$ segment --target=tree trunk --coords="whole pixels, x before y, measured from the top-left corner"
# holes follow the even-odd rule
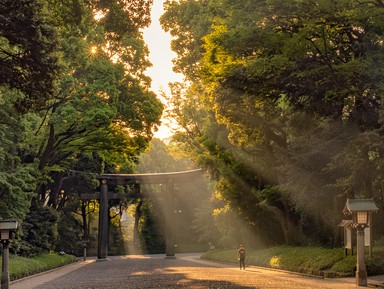
[[[82,200],[81,203],[81,210],[82,222],[83,232],[84,240],[88,239],[88,234],[87,217],[87,212],[86,207],[87,209],[87,205],[86,201]]]
[[[134,244],[139,244],[139,222],[142,214],[141,209],[143,203],[142,199],[140,199],[136,207],[135,213],[134,230]]]
[[[265,211],[270,213],[272,214],[272,218],[276,220],[280,225],[282,232],[284,236],[286,246],[287,245],[293,245],[302,244],[307,239],[297,228],[290,220],[288,215],[287,217],[287,213],[282,211],[278,208],[274,206],[268,205],[263,205],[262,207]]]
[[[372,198],[373,196],[372,180],[371,167],[371,163],[369,159],[369,151],[368,147],[364,146],[362,149],[362,155],[364,162],[364,167],[366,167],[368,168],[366,174],[364,178],[364,186],[365,194],[366,198]]]

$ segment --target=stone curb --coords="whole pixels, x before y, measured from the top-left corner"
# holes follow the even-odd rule
[[[303,276],[311,278],[326,279],[353,279],[356,277],[349,277],[331,278],[327,278],[323,276],[304,273],[297,272],[293,271],[290,271],[279,269],[267,267],[258,266],[254,265],[249,265],[246,267],[251,268],[259,268],[261,269],[274,271]],[[384,282],[374,280],[370,280],[368,276],[367,285],[367,286],[377,288],[384,288]],[[219,263],[229,265],[236,265],[236,263],[234,263],[219,261],[201,258],[201,260],[207,261],[210,262]]]

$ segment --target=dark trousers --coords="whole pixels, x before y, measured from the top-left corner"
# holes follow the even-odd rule
[[[245,269],[245,258],[240,258],[240,269],[243,269],[241,268]]]

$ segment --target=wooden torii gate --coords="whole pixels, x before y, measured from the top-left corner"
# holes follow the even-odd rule
[[[174,183],[184,183],[189,182],[201,175],[201,169],[187,171],[164,173],[138,174],[101,174],[96,176],[100,184],[100,192],[81,194],[81,199],[85,200],[98,199],[100,204],[99,213],[98,244],[98,261],[107,260],[109,216],[109,199],[115,199],[134,198],[139,196],[139,194],[135,194],[115,193],[108,191],[108,186],[127,185],[138,185],[139,189],[141,184],[165,184],[166,202],[165,222],[166,224],[165,240],[166,244],[166,257],[170,258],[175,257],[175,234],[174,230],[175,224],[174,215]]]

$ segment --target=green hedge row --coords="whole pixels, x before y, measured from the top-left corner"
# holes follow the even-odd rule
[[[18,279],[49,270],[56,268],[75,262],[76,260],[75,256],[64,254],[66,255],[61,255],[54,253],[41,254],[35,257],[31,258],[22,257],[10,254],[9,266],[9,270],[10,280]],[[0,257],[0,267],[2,262]]]
[[[327,277],[350,277],[355,276],[356,256],[344,256],[344,249],[335,249],[315,247],[275,247],[259,250],[247,249],[246,264],[277,269],[297,272]],[[31,258],[27,258],[14,255],[10,255],[10,279],[14,280],[49,270],[75,262],[76,258],[71,255],[61,255],[54,253],[44,254]],[[373,250],[372,258],[366,257],[367,270],[369,276],[384,274],[384,247],[374,247]],[[217,249],[208,251],[202,255],[203,259],[229,263],[237,263],[237,249],[221,250]]]
[[[356,256],[344,256],[344,249],[335,249],[315,247],[275,247],[259,250],[247,249],[246,264],[296,272],[327,277],[350,277],[355,275]],[[366,257],[367,271],[370,276],[375,275],[384,274],[384,248],[374,248],[372,258]],[[229,263],[237,263],[237,249],[230,249],[226,250],[212,250],[202,255],[202,258],[205,259]]]

